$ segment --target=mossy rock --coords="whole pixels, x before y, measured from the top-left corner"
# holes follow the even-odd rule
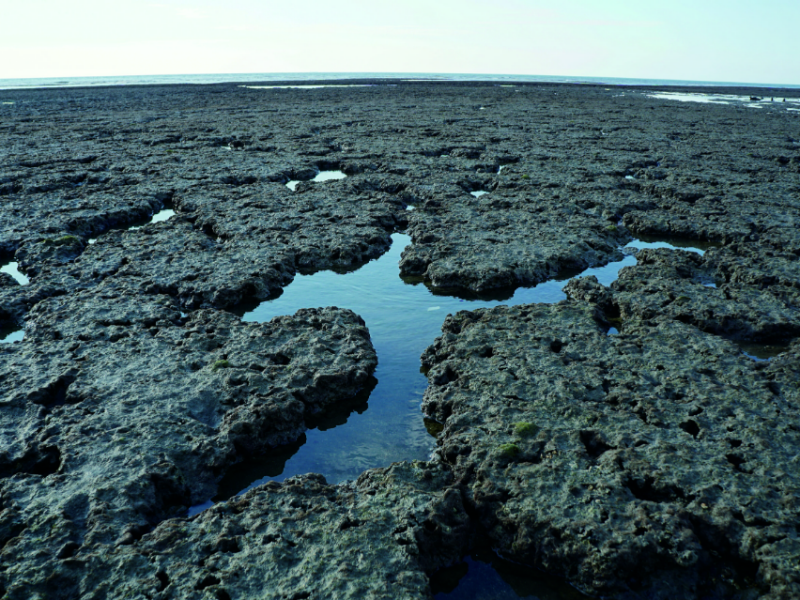
[[[42,243],[48,246],[55,246],[78,245],[83,245],[83,241],[78,237],[74,235],[65,235],[61,237],[54,239],[49,238],[45,238]]]
[[[519,447],[515,444],[511,443],[507,443],[499,446],[499,450],[501,455],[508,458],[513,458],[517,456],[521,451]]]
[[[524,438],[531,437],[535,435],[539,432],[539,427],[532,423],[528,422],[518,422],[514,424],[514,434],[520,438]]]

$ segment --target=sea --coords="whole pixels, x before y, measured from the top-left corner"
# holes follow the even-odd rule
[[[653,86],[706,87],[745,87],[775,89],[800,89],[799,84],[778,84],[734,82],[672,80],[604,77],[586,77],[535,75],[493,74],[402,73],[371,72],[350,73],[248,73],[202,74],[122,76],[32,78],[0,79],[0,90],[15,89],[122,86],[187,84],[199,85],[229,83],[256,83],[351,80],[356,79],[382,79],[465,82],[597,84],[619,86]]]

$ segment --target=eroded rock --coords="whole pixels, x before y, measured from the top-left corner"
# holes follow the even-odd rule
[[[169,520],[131,545],[116,549],[110,557],[91,556],[81,585],[86,598],[104,598],[127,592],[136,597],[144,593],[153,598],[273,597],[278,598],[423,598],[429,596],[427,574],[458,559],[471,529],[459,492],[448,488],[452,478],[443,466],[416,462],[367,471],[356,481],[331,487],[318,475],[293,477],[280,484],[272,482],[204,512],[190,520]],[[109,564],[119,565],[114,572],[109,572]]]
[[[622,334],[609,336],[604,316],[593,304],[566,301],[555,305],[532,305],[465,312],[446,318],[443,334],[423,356],[430,384],[425,396],[424,411],[444,424],[437,454],[469,488],[468,499],[499,551],[508,557],[565,577],[591,594],[615,597],[692,598],[711,593],[732,594],[736,588],[758,587],[767,597],[788,598],[800,591],[794,564],[799,553],[792,500],[800,488],[796,467],[798,439],[796,398],[797,346],[769,368],[748,359],[732,343],[677,322],[626,324]]]
[[[304,417],[353,396],[365,385],[378,362],[362,320],[349,310],[309,309],[262,324],[243,323],[233,315],[215,311],[197,311],[183,318],[171,297],[154,295],[137,299],[109,284],[98,289],[42,301],[30,312],[25,343],[0,347],[2,450],[0,457],[3,545],[0,561],[4,566],[0,581],[10,598],[27,598],[53,590],[53,580],[81,581],[86,555],[104,555],[112,546],[131,543],[164,519],[185,513],[187,507],[213,496],[216,484],[228,466],[251,454],[296,439],[305,430]],[[71,568],[52,559],[60,553],[71,559]]]

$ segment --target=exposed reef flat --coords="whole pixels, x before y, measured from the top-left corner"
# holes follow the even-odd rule
[[[504,557],[562,577],[586,593],[612,598],[797,598],[800,594],[798,419],[800,358],[800,115],[772,102],[755,111],[742,105],[689,104],[654,99],[637,90],[586,86],[372,82],[360,88],[251,89],[233,85],[0,91],[0,160],[0,265],[13,261],[31,280],[25,285],[0,272],[0,334],[24,326],[25,340],[0,346],[0,596],[12,600],[35,598],[429,598],[429,575],[467,554],[473,533],[480,531]],[[246,323],[227,310],[277,295],[299,273],[355,269],[385,252],[398,229],[412,236],[397,273],[445,293],[475,294],[528,286],[622,258],[622,247],[636,235],[681,239],[708,249],[703,255],[677,250],[642,250],[609,288],[588,277],[569,282],[566,302],[459,313],[446,319],[442,334],[422,357],[430,379],[423,410],[442,427],[431,461],[397,463],[335,486],[314,474],[266,484],[188,519],[187,507],[210,498],[230,466],[302,437],[308,417],[336,409],[370,386],[377,359],[363,320],[345,307],[305,310],[261,324]],[[782,352],[768,362],[749,359],[736,343],[776,344]],[[168,205],[176,212],[169,220],[126,231]],[[343,170],[344,180],[312,182],[318,170]]]
[[[555,305],[533,305],[459,313],[446,319],[442,335],[424,356],[430,384],[425,397],[424,412],[443,423],[438,456],[466,486],[466,498],[502,555],[565,576],[590,594],[605,597],[690,598],[731,596],[743,588],[770,585],[790,597],[797,592],[796,562],[800,553],[794,501],[800,491],[797,375],[800,369],[799,346],[768,365],[747,359],[733,343],[675,321],[626,323],[623,333],[608,336],[604,316],[593,304],[566,301]]]

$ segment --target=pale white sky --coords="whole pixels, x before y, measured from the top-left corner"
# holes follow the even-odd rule
[[[510,74],[617,77],[800,84],[800,0],[637,0],[493,0],[417,0],[385,2],[378,0],[292,0],[288,2],[245,0],[0,0],[0,20],[4,25],[0,41],[0,78],[223,73],[329,72],[501,73]]]

